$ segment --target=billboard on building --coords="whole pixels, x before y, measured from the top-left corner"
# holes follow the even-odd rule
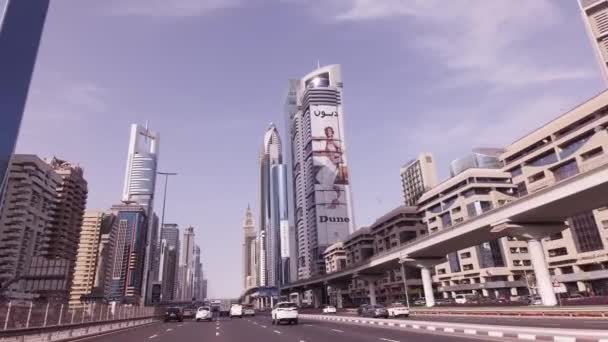
[[[312,105],[310,109],[311,130],[312,138],[313,177],[315,193],[316,215],[318,231],[318,245],[328,245],[340,240],[344,240],[348,236],[350,223],[352,219],[349,215],[349,201],[347,189],[349,178],[347,165],[342,137],[342,130],[340,116],[340,110],[338,106],[320,105]]]

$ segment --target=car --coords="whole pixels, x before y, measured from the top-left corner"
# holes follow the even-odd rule
[[[182,316],[184,319],[189,318],[193,318],[195,317],[195,313],[194,309],[190,308],[184,308],[182,311]]]
[[[435,304],[438,305],[450,305],[454,303],[453,300],[448,298],[449,299],[443,298],[439,298],[435,300]]]
[[[393,303],[387,307],[388,315],[390,317],[409,317],[410,311],[408,307],[401,303]]]
[[[426,300],[423,298],[418,298],[413,301],[413,304],[417,306],[425,306],[426,304]]]
[[[238,304],[232,304],[230,308],[229,315],[230,318],[235,317],[243,318],[243,309],[242,305]]]
[[[213,317],[213,313],[210,307],[206,306],[198,307],[195,317],[196,322],[206,320],[208,321],[212,321]]]
[[[253,307],[249,306],[243,306],[243,316],[255,316],[255,311]]]
[[[337,310],[335,306],[329,305],[323,306],[322,313],[327,314],[333,314],[337,313]]]
[[[298,324],[298,308],[296,304],[292,302],[278,302],[272,310],[271,313],[272,324],[279,324],[283,322],[293,323],[294,324]]]
[[[364,304],[360,306],[357,310],[357,314],[360,316],[362,316],[365,311],[369,305],[370,304]]]
[[[379,304],[374,304],[376,305],[368,305],[363,312],[362,316],[366,317],[379,318],[388,318],[389,316],[387,309],[383,306]]]
[[[183,320],[182,310],[178,307],[170,307],[166,310],[164,320],[165,322],[174,321],[172,320],[182,322]]]
[[[536,295],[537,296],[530,296],[528,300],[528,304],[531,305],[542,305],[542,300],[540,296]]]

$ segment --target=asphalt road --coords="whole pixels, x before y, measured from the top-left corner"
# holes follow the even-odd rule
[[[403,342],[407,341],[418,342],[446,341],[451,342],[478,341],[498,341],[498,339],[475,337],[456,337],[434,332],[416,332],[402,331],[373,327],[349,325],[327,322],[301,320],[299,325],[271,325],[270,318],[266,316],[259,316],[250,318],[236,319],[223,318],[217,321],[209,322],[196,322],[192,321],[161,323],[157,323],[124,331],[93,337],[85,338],[76,341],[101,342],[129,342],[134,341],[157,342],[178,342],[201,341],[230,342],[255,341],[276,342],[368,342],[372,341],[385,342]]]

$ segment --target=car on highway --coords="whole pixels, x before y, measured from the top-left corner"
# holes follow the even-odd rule
[[[298,308],[296,304],[292,302],[280,302],[275,305],[271,312],[272,325],[276,324],[278,325],[283,322],[298,324]]]
[[[454,304],[454,303],[453,299],[445,298],[439,298],[435,300],[435,304],[438,305],[443,305],[445,306]]]
[[[393,303],[386,308],[389,317],[395,318],[398,317],[409,317],[410,312],[409,308],[402,303]]]
[[[243,306],[243,316],[255,316],[255,311],[253,307],[251,306]]]
[[[213,318],[213,313],[210,307],[208,306],[198,307],[195,317],[195,319],[198,323],[198,321],[204,321],[202,320],[211,321]]]
[[[362,316],[366,317],[377,318],[388,318],[389,316],[387,309],[382,305],[378,304],[374,304],[376,305],[368,305],[363,312]]]
[[[536,295],[534,296],[530,296],[528,300],[528,304],[531,305],[542,305],[542,300],[540,296]]]
[[[243,316],[243,309],[242,305],[238,304],[232,304],[230,308],[229,316],[230,318],[237,317],[242,318]]]
[[[327,314],[333,314],[337,313],[337,310],[335,306],[329,305],[323,306],[322,313]]]
[[[457,294],[455,297],[455,303],[458,304],[465,304],[470,303],[468,304],[478,303],[478,298],[476,294]]]
[[[170,307],[166,310],[164,320],[166,322],[173,321],[177,321],[182,322],[183,320],[182,310],[178,307]]]
[[[191,308],[183,308],[182,313],[182,317],[185,319],[191,319],[195,317],[195,310]]]
[[[425,306],[426,304],[426,300],[423,298],[418,298],[413,301],[413,305],[418,306]]]
[[[368,304],[362,304],[357,310],[357,314],[360,316],[362,316],[364,311],[368,308],[366,307],[370,305]]]

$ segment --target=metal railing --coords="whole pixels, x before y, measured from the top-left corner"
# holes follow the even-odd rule
[[[104,322],[151,317],[158,314],[156,307],[145,307],[126,305],[113,305],[96,303],[80,305],[74,307],[70,307],[66,304],[56,303],[38,303],[32,302],[26,303],[21,302],[8,302],[0,303],[0,332],[13,330],[34,328],[53,327],[59,327],[77,324]]]

